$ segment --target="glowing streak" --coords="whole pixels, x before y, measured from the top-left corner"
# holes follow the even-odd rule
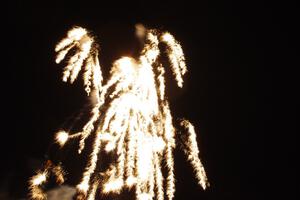
[[[95,180],[92,186],[92,188],[87,199],[88,200],[94,200],[95,198],[96,192],[98,188],[99,182],[98,180]]]
[[[194,127],[189,121],[185,120],[184,119],[181,123],[181,125],[188,129],[188,140],[186,141],[187,151],[185,151],[188,156],[188,160],[190,161],[192,166],[196,173],[196,176],[198,180],[199,185],[201,185],[203,189],[207,189],[206,188],[208,184],[207,177],[203,166],[199,158],[199,150],[197,145],[196,134],[194,128]]]
[[[79,192],[84,194],[85,196],[89,188],[89,183],[91,175],[94,171],[96,167],[96,163],[98,159],[98,155],[100,148],[101,142],[100,138],[100,134],[101,133],[97,132],[97,137],[96,135],[95,142],[93,148],[93,150],[90,157],[91,157],[90,161],[89,162],[87,168],[86,166],[86,170],[83,174],[83,177],[81,183],[77,185],[77,188]]]
[[[131,188],[135,183],[136,185],[136,179],[133,174],[134,170],[135,158],[137,142],[136,128],[137,124],[136,125],[137,119],[134,117],[137,115],[132,114],[130,117],[131,126],[129,127],[128,140],[128,149],[127,153],[125,166],[126,168],[126,175],[128,178],[126,179],[126,183],[127,187]]]
[[[70,134],[64,131],[59,131],[54,138],[62,148],[69,140],[79,138],[79,144],[78,153],[81,153],[89,136],[93,135],[93,145],[80,182],[77,186],[77,199],[84,199],[91,200],[95,199],[97,189],[102,187],[101,193],[120,193],[124,187],[135,188],[136,200],[153,200],[156,196],[157,200],[164,200],[164,192],[169,200],[173,200],[175,189],[174,164],[173,150],[176,146],[175,141],[175,129],[168,101],[165,95],[165,70],[160,60],[160,53],[159,44],[162,42],[166,44],[169,63],[179,87],[183,87],[183,76],[187,71],[184,55],[181,46],[170,33],[152,29],[147,29],[142,25],[136,25],[138,39],[144,40],[144,46],[138,59],[130,57],[122,57],[114,62],[106,83],[102,84],[102,74],[94,38],[84,28],[76,27],[68,32],[67,37],[58,44],[55,49],[57,53],[56,62],[60,63],[69,54],[71,50],[75,50],[74,54],[66,60],[67,65],[64,69],[63,80],[73,82],[78,76],[81,70],[83,74],[83,85],[88,95],[92,94],[93,106],[91,110],[91,116],[80,132]],[[184,150],[195,172],[199,184],[205,189],[208,185],[206,174],[198,156],[199,152],[196,140],[196,135],[193,125],[184,119],[181,124],[187,131],[186,149]],[[48,172],[52,172],[55,176],[58,184],[64,183],[64,173],[60,165],[55,166],[50,162],[45,168],[44,173],[40,173],[31,179],[31,199],[44,200],[45,196],[40,187],[47,182]],[[114,158],[108,169],[100,172],[99,161],[99,156],[103,151]],[[166,166],[162,166],[162,160],[166,161]]]
[[[183,86],[183,81],[182,77],[187,71],[184,55],[182,49],[180,45],[170,33],[165,33],[161,36],[161,40],[167,44],[169,48],[168,56],[171,63],[171,67],[177,81],[178,86],[181,87]]]
[[[157,190],[157,199],[159,200],[163,200],[164,198],[163,182],[163,178],[160,166],[160,161],[161,163],[159,156],[160,155],[155,154],[154,156],[155,172],[155,179]]]
[[[161,64],[158,68],[157,67],[159,73],[158,78],[158,82],[159,82],[158,86],[160,98],[160,100],[164,100],[165,96],[164,98],[165,94],[165,82],[164,77],[165,71],[163,67],[162,66]]]
[[[55,61],[56,63],[60,63],[65,57],[70,50],[71,49],[75,46],[75,44],[71,44],[71,45],[60,51],[57,56]]]

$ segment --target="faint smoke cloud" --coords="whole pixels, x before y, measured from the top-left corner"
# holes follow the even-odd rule
[[[68,186],[60,186],[62,187],[55,188],[51,190],[50,189],[47,193],[48,200],[72,200],[73,197],[76,191],[75,188]]]

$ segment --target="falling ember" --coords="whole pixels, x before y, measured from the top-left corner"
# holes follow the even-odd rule
[[[176,132],[168,102],[165,93],[165,70],[160,60],[160,53],[159,44],[164,43],[167,48],[167,54],[172,72],[179,87],[183,87],[183,76],[187,71],[184,55],[181,46],[170,33],[152,29],[147,29],[140,24],[136,26],[136,34],[139,39],[144,41],[144,46],[138,59],[130,57],[123,57],[115,61],[112,66],[109,77],[104,83],[98,58],[99,53],[94,39],[85,28],[75,27],[68,32],[67,37],[58,43],[55,49],[57,53],[56,62],[59,63],[65,59],[67,64],[63,72],[63,81],[73,83],[82,70],[84,88],[88,96],[92,91],[95,102],[91,111],[91,116],[80,132],[71,134],[60,130],[55,136],[56,143],[62,148],[71,140],[79,140],[78,154],[85,148],[86,139],[92,136],[94,139],[89,157],[77,188],[76,199],[94,200],[98,191],[102,193],[119,193],[124,189],[134,189],[137,200],[163,200],[165,196],[170,200],[174,198],[175,186],[173,150],[176,146],[175,140]],[[199,158],[199,151],[196,140],[196,134],[193,126],[188,120],[182,120],[180,124],[186,132],[180,133],[185,136],[184,151],[195,172],[199,184],[205,190],[208,184],[204,168]],[[47,181],[50,176],[55,176],[57,184],[62,184],[64,180],[64,173],[60,164],[56,165],[48,159],[42,171],[30,179],[30,198],[38,200],[45,200],[46,196],[41,188]],[[106,170],[100,171],[101,162],[98,162],[101,150],[104,150],[107,154],[112,155],[114,159]],[[66,58],[67,54],[75,49],[75,53],[71,57]]]
[[[55,138],[57,143],[61,146],[65,146],[64,145],[67,141],[68,140],[68,136],[69,136],[67,132],[64,131],[60,131],[56,133],[56,138]]]

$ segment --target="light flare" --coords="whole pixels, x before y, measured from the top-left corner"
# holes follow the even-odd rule
[[[64,146],[64,145],[67,141],[69,137],[69,134],[67,132],[63,131],[60,131],[56,133],[55,141],[56,139],[56,141],[61,147]]]
[[[47,172],[42,172],[44,173],[39,173],[33,177],[32,176],[31,182],[30,180],[32,186],[36,186],[40,185],[44,182],[46,181],[47,176]]]

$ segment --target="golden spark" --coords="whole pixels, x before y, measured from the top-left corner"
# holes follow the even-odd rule
[[[124,189],[134,189],[137,200],[163,200],[165,196],[170,200],[174,198],[175,186],[173,150],[176,146],[175,139],[175,129],[168,101],[165,96],[165,70],[159,59],[160,54],[159,43],[164,43],[167,47],[167,54],[172,72],[179,87],[183,87],[183,76],[187,71],[184,54],[181,46],[170,33],[160,31],[156,29],[147,29],[139,23],[136,27],[136,35],[145,42],[138,60],[131,57],[123,57],[115,61],[112,66],[109,79],[104,83],[98,58],[99,54],[95,40],[85,28],[75,27],[68,32],[67,37],[60,41],[55,48],[57,53],[56,64],[66,59],[67,66],[63,69],[63,81],[73,83],[81,70],[83,75],[83,82],[87,95],[94,94],[95,102],[91,111],[91,116],[80,132],[72,134],[62,130],[55,134],[55,140],[62,148],[69,140],[78,139],[79,143],[78,153],[80,154],[85,147],[86,140],[93,135],[93,145],[85,168],[80,181],[77,186],[77,199],[84,199],[91,200],[95,199],[97,191],[104,193],[119,193]],[[199,154],[194,127],[190,122],[184,119],[180,124],[186,132],[185,147],[184,151],[195,172],[199,184],[204,190],[209,185],[204,168],[199,158]],[[58,184],[64,183],[64,173],[60,165],[55,165],[51,161],[47,161],[43,169],[30,179],[30,195],[33,200],[45,200],[46,196],[42,189],[42,185],[46,183],[50,174],[54,174]],[[97,170],[101,164],[97,162],[99,154],[102,149],[109,154],[114,155],[116,161],[111,163],[107,170],[101,172]],[[72,49],[76,51],[70,58],[65,58]],[[164,174],[163,167],[167,169]]]

